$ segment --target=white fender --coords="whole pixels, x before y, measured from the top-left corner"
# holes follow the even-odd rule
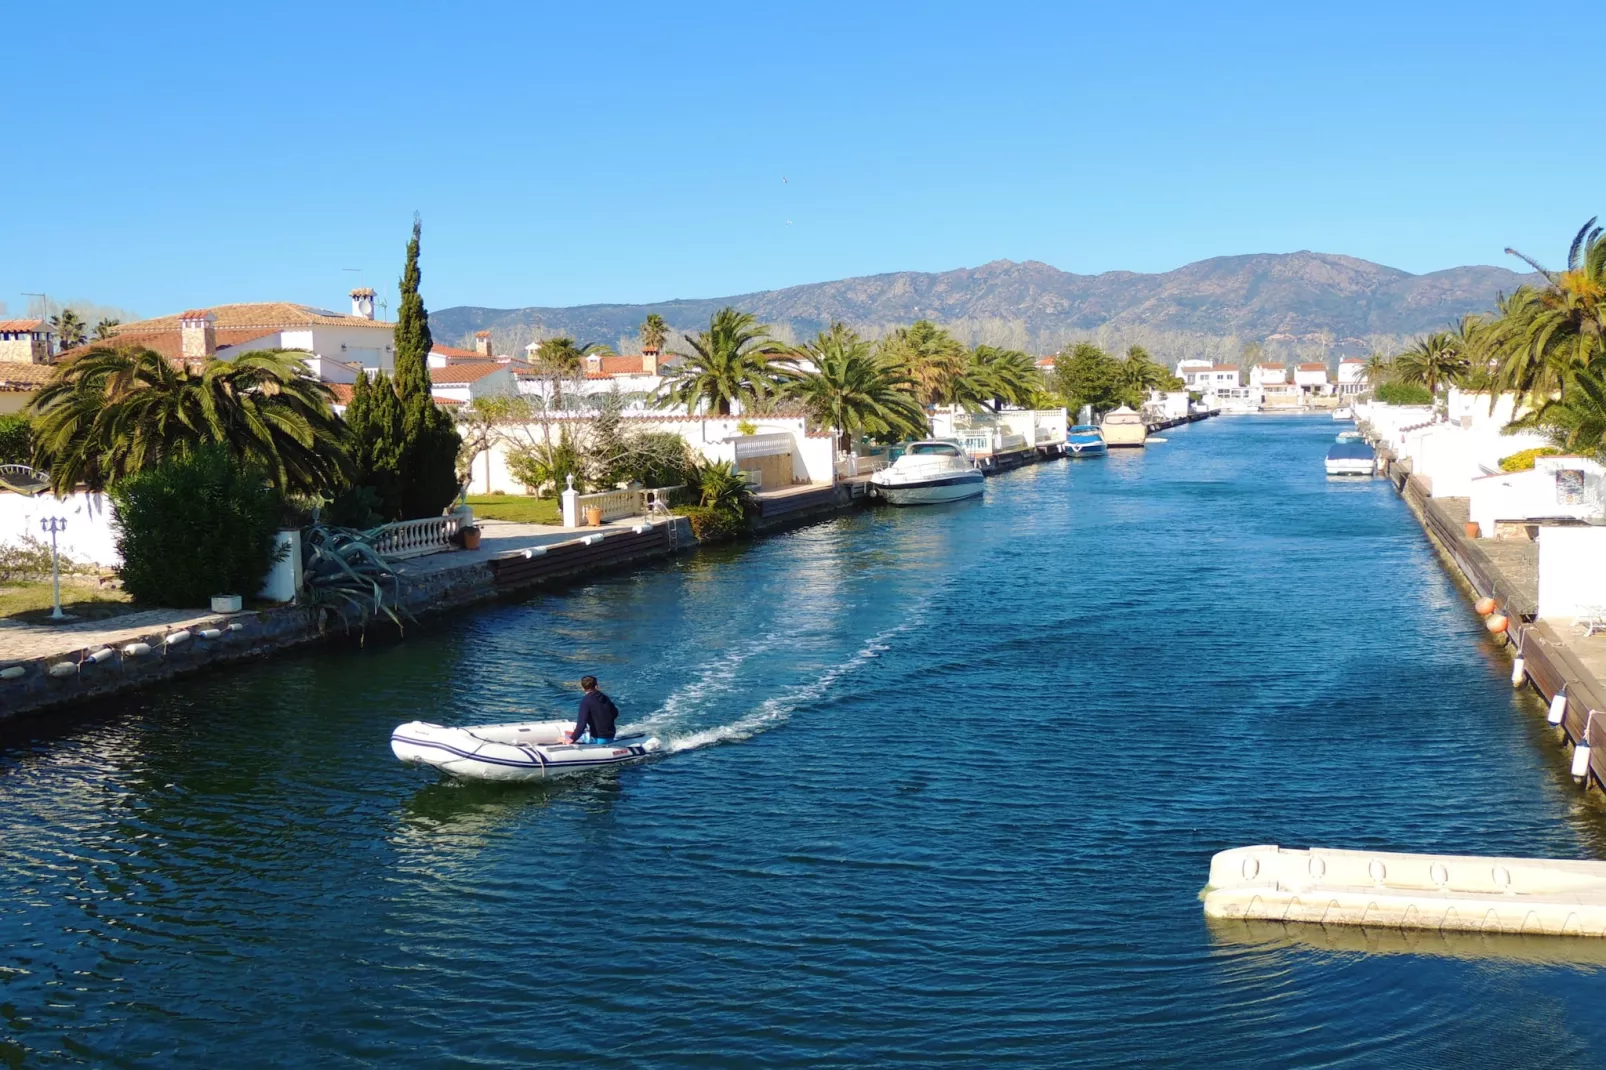
[[[176,646],[188,641],[191,637],[191,633],[187,630],[180,630],[164,637],[164,644],[169,647]]]
[[[215,628],[208,628],[200,629],[198,633],[201,638],[211,640],[219,638],[222,634],[221,629]]]
[[[1558,726],[1562,724],[1567,706],[1567,698],[1564,690],[1557,693],[1550,702],[1547,723],[1552,726]]]
[[[0,671],[0,679],[4,679],[9,680],[18,678],[25,674],[26,670],[26,665],[12,665]]]
[[[62,661],[50,666],[48,670],[49,675],[53,677],[62,678],[76,674],[78,671],[78,665],[70,661]]]
[[[87,660],[93,663],[98,664],[104,663],[115,656],[115,650],[110,647],[103,647],[87,655]]]
[[[1525,675],[1525,659],[1518,655],[1513,662],[1511,682],[1514,687],[1520,687],[1524,681]]]
[[[1588,743],[1581,740],[1575,749],[1571,769],[1571,775],[1575,778],[1585,778],[1590,768],[1590,747]]]
[[[149,653],[151,649],[148,643],[140,642],[135,642],[125,645],[122,649],[123,657],[134,657],[144,655]]]

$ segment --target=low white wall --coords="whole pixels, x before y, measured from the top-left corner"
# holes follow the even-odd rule
[[[1538,616],[1542,619],[1576,618],[1583,610],[1606,606],[1606,527],[1581,526],[1577,527],[1544,527],[1539,532]]]
[[[285,548],[285,556],[272,565],[256,597],[278,602],[292,602],[301,589],[303,578],[302,546],[299,530],[281,530],[275,537],[275,549]]]
[[[49,544],[50,536],[41,529],[41,520],[50,516],[67,520],[66,529],[57,535],[57,546],[62,554],[74,560],[109,567],[119,566],[122,560],[116,550],[113,523],[114,509],[105,495],[77,492],[62,500],[47,494],[33,497],[0,491],[0,543],[18,543],[25,534]]]
[[[1606,519],[1606,468],[1587,458],[1573,457],[1546,457],[1537,459],[1533,470],[1487,476],[1471,481],[1470,519],[1479,524],[1481,536],[1493,536],[1496,522],[1566,517],[1578,519]]]

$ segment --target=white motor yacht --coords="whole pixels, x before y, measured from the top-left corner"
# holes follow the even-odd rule
[[[934,504],[981,496],[984,492],[985,475],[972,464],[959,443],[941,440],[927,440],[912,443],[893,465],[872,475],[871,482],[881,496],[894,505]]]
[[[1144,447],[1147,436],[1147,429],[1142,415],[1127,406],[1123,405],[1105,415],[1102,421],[1101,430],[1108,448],[1131,447]]]

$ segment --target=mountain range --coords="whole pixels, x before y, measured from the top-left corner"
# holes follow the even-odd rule
[[[637,328],[648,313],[659,313],[673,329],[671,350],[681,334],[705,327],[711,314],[727,304],[755,313],[780,338],[799,341],[838,319],[871,336],[925,317],[945,325],[966,342],[1002,345],[1043,353],[1086,338],[1114,348],[1135,342],[1168,359],[1197,354],[1232,360],[1252,342],[1271,354],[1332,354],[1398,348],[1409,336],[1445,327],[1465,313],[1489,309],[1498,295],[1537,277],[1490,266],[1464,266],[1418,275],[1353,257],[1307,252],[1216,257],[1163,273],[1107,272],[1095,275],[1068,274],[1042,262],[1000,260],[977,267],[935,273],[896,272],[709,299],[679,299],[654,303],[499,309],[465,306],[441,309],[430,316],[437,340],[465,346],[475,331],[489,329],[499,352],[517,352],[529,341],[561,334],[634,352]]]

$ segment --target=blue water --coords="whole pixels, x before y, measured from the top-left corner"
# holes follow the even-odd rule
[[[1272,417],[1208,420],[1141,452],[1042,465],[991,479],[985,501],[862,515],[415,627],[404,641],[315,653],[205,676],[94,709],[64,724],[10,726],[0,750],[0,1066],[932,1066],[1576,1066],[1601,1062],[1606,953],[1532,941],[1207,926],[1198,898],[1213,851],[1251,843],[1603,857],[1602,806],[1577,794],[1533,698],[1512,692],[1508,669],[1387,482],[1330,482],[1321,474],[1331,421]],[[445,783],[391,759],[386,736],[403,719],[469,722],[572,710],[575,678],[588,672],[671,752],[653,763],[549,788],[493,789]]]

